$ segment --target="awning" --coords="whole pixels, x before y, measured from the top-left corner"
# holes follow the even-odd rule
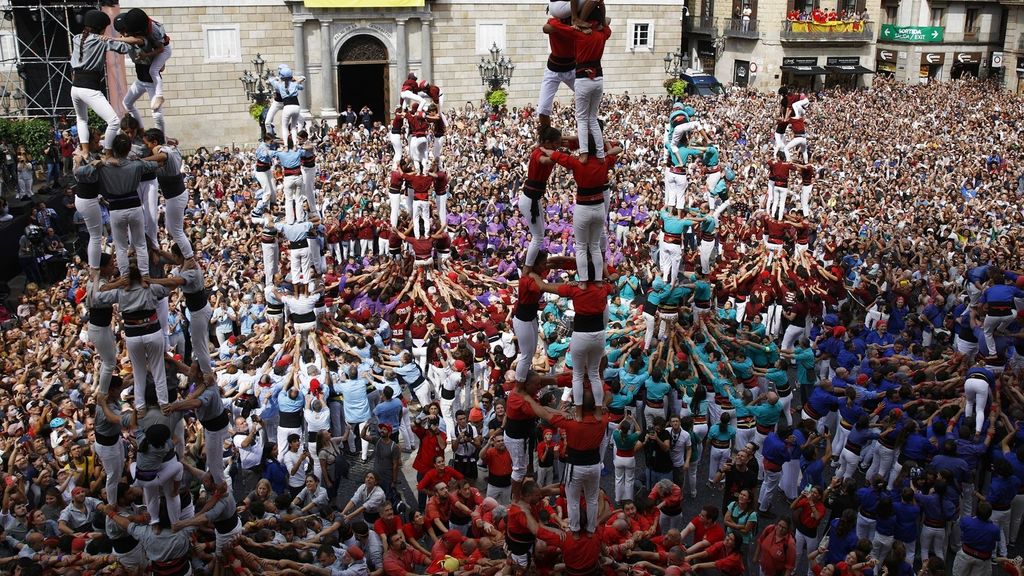
[[[781,70],[798,76],[807,75],[822,75],[827,74],[827,70],[819,66],[782,66]]]
[[[872,70],[860,65],[845,65],[841,66],[828,66],[826,67],[829,73],[838,74],[848,74],[852,75],[865,74],[871,74],[876,73]]]

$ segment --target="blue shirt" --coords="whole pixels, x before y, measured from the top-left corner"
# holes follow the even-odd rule
[[[791,455],[788,447],[784,440],[778,436],[775,432],[771,432],[766,437],[762,449],[764,459],[779,465],[783,464],[791,459]]]
[[[961,540],[964,545],[983,553],[992,553],[995,549],[997,542],[1000,540],[1001,534],[1000,528],[994,523],[987,521],[982,521],[975,517],[964,517],[960,519],[961,536]]]
[[[920,514],[920,508],[913,503],[893,502],[894,514],[896,518],[895,538],[903,542],[916,542],[918,535],[918,522]]]
[[[402,402],[397,398],[393,398],[389,401],[381,401],[372,411],[381,424],[387,424],[391,425],[393,430],[397,430],[399,425],[403,408]]]
[[[296,169],[300,167],[302,158],[306,155],[302,149],[294,149],[292,150],[278,150],[272,152],[272,156],[280,161],[282,168],[289,169]]]
[[[295,399],[290,398],[287,389],[282,389],[277,396],[279,411],[292,413],[297,412],[303,411],[305,398],[301,390],[299,390]]]
[[[823,565],[834,564],[844,560],[846,556],[856,545],[858,541],[856,530],[852,526],[848,533],[841,536],[837,534],[837,529],[840,519],[838,518],[831,522],[829,532],[830,538],[827,550],[822,561]]]

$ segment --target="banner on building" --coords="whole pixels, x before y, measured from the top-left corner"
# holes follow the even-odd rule
[[[836,21],[819,23],[812,21],[808,22],[794,21],[790,23],[790,30],[794,33],[837,33],[860,32],[864,31],[864,22],[859,21],[847,22]]]
[[[888,41],[919,43],[942,43],[944,36],[944,27],[928,27],[898,26],[890,24],[883,24],[881,28],[879,40]]]
[[[304,0],[305,6],[311,8],[415,8],[424,6],[425,0]]]

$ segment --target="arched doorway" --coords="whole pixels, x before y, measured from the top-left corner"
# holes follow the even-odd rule
[[[388,55],[385,45],[378,39],[370,35],[358,35],[348,40],[341,46],[338,55],[339,109],[344,112],[349,104],[357,116],[364,105],[373,112],[373,120],[388,123],[389,82]]]

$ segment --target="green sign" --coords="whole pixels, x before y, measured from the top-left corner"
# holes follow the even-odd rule
[[[888,24],[882,24],[879,40],[914,43],[942,43],[944,35],[944,27],[927,27],[899,26]]]

